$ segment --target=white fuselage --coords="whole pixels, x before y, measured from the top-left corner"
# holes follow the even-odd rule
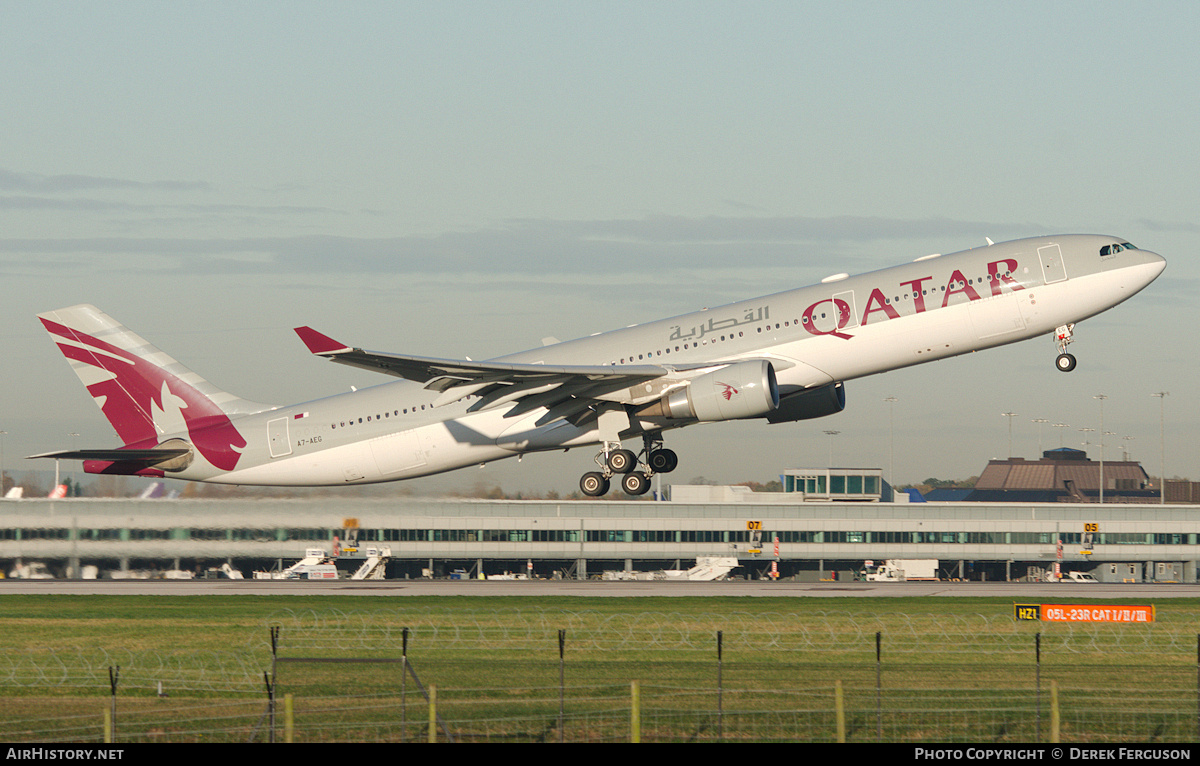
[[[764,358],[772,363],[782,395],[1043,335],[1113,307],[1145,287],[1161,272],[1166,261],[1152,253],[1131,248],[1104,258],[1100,248],[1120,240],[1104,236],[1075,235],[1020,240],[927,259],[857,276],[832,278],[821,284],[536,349],[493,361],[566,365],[690,365]],[[510,403],[475,412],[472,398],[435,407],[438,393],[413,382],[401,381],[233,419],[233,425],[248,442],[234,470],[222,472],[200,458],[174,477],[235,484],[314,485],[381,482],[423,476],[526,452],[577,447],[604,441],[594,423],[577,425],[563,418],[538,427],[544,407],[510,417]],[[637,416],[630,405],[618,433],[622,439],[696,423]],[[647,385],[646,398],[659,396],[666,387],[687,385],[687,374]],[[639,392],[632,389],[613,401],[634,402]]]

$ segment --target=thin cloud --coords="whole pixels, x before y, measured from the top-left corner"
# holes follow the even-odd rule
[[[641,219],[594,221],[514,220],[500,227],[428,236],[369,238],[330,235],[224,238],[149,238],[127,237],[0,239],[0,259],[20,260],[39,255],[47,267],[62,268],[56,257],[77,262],[80,256],[104,255],[107,269],[141,269],[147,256],[160,259],[159,268],[184,273],[225,274],[273,274],[326,273],[379,275],[447,273],[641,275],[693,273],[700,269],[763,268],[786,264],[786,269],[825,268],[834,255],[846,269],[872,268],[895,261],[894,253],[882,263],[863,246],[870,243],[936,240],[951,242],[991,234],[997,237],[1037,232],[1034,227],[935,218],[915,221],[857,217],[812,218],[800,217],[714,217],[694,218],[659,216]],[[308,208],[251,208],[255,211],[306,212]],[[239,206],[213,206],[230,212]]]
[[[1165,221],[1149,219],[1140,219],[1136,222],[1141,226],[1151,231],[1160,232],[1178,232],[1194,234],[1200,233],[1200,224],[1192,221]]]
[[[75,212],[117,212],[131,214],[160,215],[170,213],[194,216],[201,215],[243,215],[247,214],[279,216],[290,215],[307,215],[343,212],[330,208],[310,206],[218,204],[133,203],[91,198],[60,198],[25,195],[0,195],[0,209],[11,210],[45,210]]]
[[[183,192],[211,190],[211,185],[205,182],[190,181],[161,180],[146,182],[116,178],[75,174],[49,175],[16,172],[11,170],[0,168],[0,190],[23,192],[38,194],[60,194],[109,189],[124,190],[141,190]]]

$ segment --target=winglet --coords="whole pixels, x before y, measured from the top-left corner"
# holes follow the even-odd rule
[[[351,348],[307,326],[293,328],[312,354],[319,355],[325,355],[349,351]]]

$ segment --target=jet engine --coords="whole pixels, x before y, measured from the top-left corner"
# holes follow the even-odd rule
[[[819,388],[805,390],[785,396],[776,409],[767,415],[768,422],[773,423],[791,422],[822,417],[840,412],[845,408],[845,390],[842,382],[835,382]]]
[[[658,401],[644,407],[637,414],[648,417],[664,417],[670,419],[694,419],[700,421],[716,421],[760,417],[774,411],[779,405],[779,391],[773,366],[766,360],[754,360],[737,363],[692,379],[687,386],[671,391]]]

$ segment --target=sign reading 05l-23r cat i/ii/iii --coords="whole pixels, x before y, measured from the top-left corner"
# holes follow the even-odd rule
[[[1155,621],[1155,607],[1151,605],[1098,605],[1028,604],[1014,604],[1014,619],[1055,622],[1106,622],[1129,623],[1151,623]]]

